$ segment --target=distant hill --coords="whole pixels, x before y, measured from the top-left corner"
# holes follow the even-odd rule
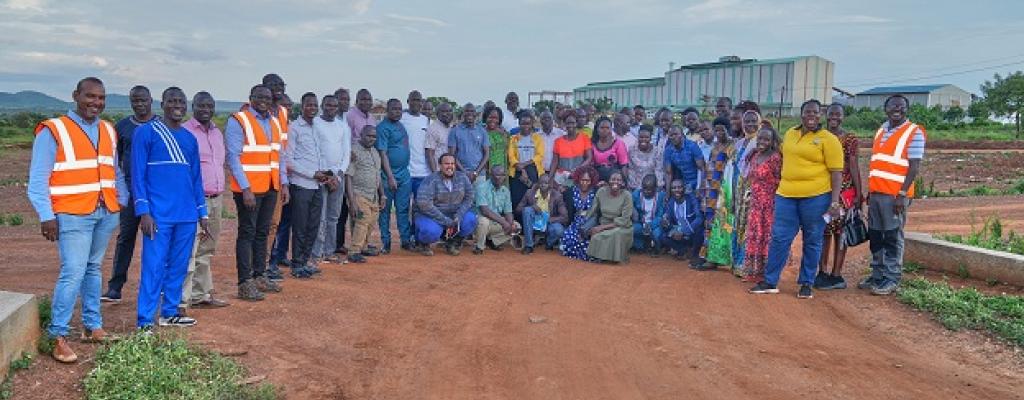
[[[72,107],[71,103],[67,102],[37,91],[21,91],[16,93],[0,92],[0,111],[64,111]],[[120,94],[108,94],[106,101],[106,111],[129,111],[131,107],[128,96]],[[217,113],[224,113],[237,111],[243,103],[232,101],[217,101]],[[159,109],[159,100],[155,100],[153,105],[154,109]],[[154,110],[157,114],[159,111]]]
[[[37,91],[21,91],[16,93],[0,92],[0,109],[7,110],[59,110],[68,108],[68,103],[61,100]]]

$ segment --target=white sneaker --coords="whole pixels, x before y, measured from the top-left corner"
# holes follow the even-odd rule
[[[164,318],[162,317],[158,319],[158,326],[167,326],[190,327],[196,325],[197,321],[193,318],[186,316],[175,316],[168,318]]]

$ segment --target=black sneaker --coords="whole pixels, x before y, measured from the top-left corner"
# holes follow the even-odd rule
[[[813,285],[814,288],[820,288],[824,286],[828,286],[831,281],[831,275],[827,274],[819,269],[819,270],[814,280]]]
[[[696,258],[689,263],[691,269],[695,269],[699,270],[704,264],[705,260],[698,258]]]
[[[302,267],[298,268],[293,268],[291,272],[292,277],[298,279],[311,279],[315,273],[307,267]]]
[[[533,253],[533,247],[531,246],[525,246],[521,251],[521,253],[525,255],[528,255]]]
[[[754,287],[749,290],[750,293],[755,294],[775,294],[780,293],[776,285],[770,285],[763,281],[757,283]]]
[[[162,317],[158,319],[158,326],[166,326],[189,327],[193,326],[197,323],[195,319],[187,316],[178,315],[168,318],[164,318]]]
[[[356,253],[351,253],[347,258],[348,262],[355,263],[366,263],[367,261],[365,257],[360,254]]]
[[[873,276],[868,276],[860,281],[857,285],[857,288],[863,290],[873,290],[877,286],[878,286],[880,282],[872,277]]]
[[[402,249],[409,252],[417,252],[418,250],[416,246],[412,243],[403,243],[401,246]]]
[[[490,241],[486,241],[486,247],[491,250],[496,251],[500,251],[503,249],[502,246],[495,245],[494,243]]]
[[[802,299],[809,299],[813,298],[813,292],[811,286],[812,285],[808,285],[804,284],[806,285],[801,285],[797,295],[797,298]]]
[[[365,248],[360,254],[365,257],[371,257],[378,256],[380,255],[380,251],[375,248],[369,247]]]
[[[101,302],[120,303],[122,299],[121,292],[110,289],[104,294],[100,298]]]
[[[279,282],[285,280],[283,273],[276,265],[267,269],[265,272],[265,276],[270,280],[274,282]]]
[[[826,275],[823,282],[819,286],[816,282],[815,289],[824,290],[834,290],[845,289],[847,288],[847,284],[843,277],[841,276]]]

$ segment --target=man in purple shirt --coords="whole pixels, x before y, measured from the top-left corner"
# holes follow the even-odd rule
[[[199,147],[200,166],[204,190],[206,207],[208,211],[208,227],[210,235],[197,235],[188,269],[188,273],[184,282],[180,308],[184,309],[190,306],[198,308],[216,308],[228,306],[226,301],[212,297],[213,288],[212,275],[210,268],[212,255],[215,251],[220,231],[223,205],[221,195],[225,189],[225,173],[224,169],[226,153],[223,134],[212,120],[215,110],[215,100],[209,92],[202,91],[195,94],[192,101],[193,118],[184,123],[183,127],[196,137]]]

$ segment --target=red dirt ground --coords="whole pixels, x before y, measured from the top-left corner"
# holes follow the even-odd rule
[[[246,354],[236,357],[256,375],[265,375],[290,399],[694,399],[815,397],[842,399],[883,398],[1024,398],[1024,358],[1021,351],[977,332],[953,332],[891,298],[874,297],[859,291],[817,292],[813,301],[796,300],[794,268],[786,269],[780,296],[747,295],[747,286],[726,273],[698,273],[670,260],[637,256],[626,267],[579,263],[542,251],[528,257],[505,252],[449,257],[442,254],[429,258],[400,251],[362,265],[325,265],[323,277],[309,281],[287,280],[284,291],[260,303],[243,303],[234,298],[233,221],[227,222],[215,260],[215,287],[234,304],[226,309],[193,311],[200,324],[187,332],[192,340],[217,351]],[[38,223],[19,185],[0,187],[2,211],[27,215],[25,226],[0,228],[4,258],[0,263],[0,289],[39,294],[51,293],[58,265],[55,247],[38,236]],[[1024,202],[1021,197],[926,199],[914,204],[910,229],[934,232],[969,232],[970,220],[998,214],[1011,229],[1024,230]],[[42,356],[14,378],[15,399],[82,398],[80,380],[92,366],[93,345],[74,342],[82,361],[69,367]],[[126,333],[133,329],[138,273],[137,256],[121,305],[104,305],[105,324],[113,332]],[[0,154],[4,167],[0,179],[23,179],[28,157],[23,151]],[[855,281],[864,268],[866,247],[852,249],[846,276]],[[112,250],[108,252],[103,272],[109,276]]]

